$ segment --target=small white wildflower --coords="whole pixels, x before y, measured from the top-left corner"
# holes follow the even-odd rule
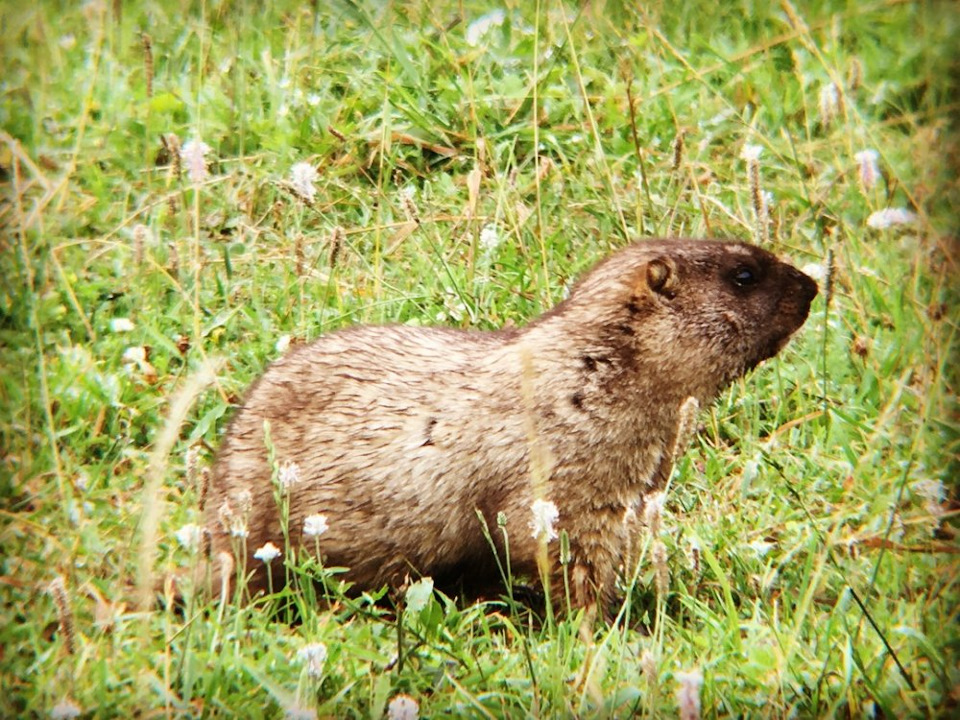
[[[465,38],[466,42],[471,46],[477,46],[482,38],[493,28],[502,26],[505,20],[505,14],[503,10],[498,9],[484,15],[473,22],[467,27]]]
[[[823,86],[820,91],[819,98],[819,108],[821,123],[824,126],[829,126],[839,113],[839,96],[837,86],[832,82]]]
[[[131,346],[126,349],[123,354],[121,359],[121,363],[127,365],[139,365],[143,363],[147,360],[146,349],[142,346]]]
[[[500,245],[500,235],[495,224],[492,223],[485,226],[481,231],[479,239],[479,243],[482,250],[487,253],[493,252]]]
[[[291,167],[290,176],[290,182],[293,189],[300,197],[308,201],[313,201],[316,194],[316,190],[314,183],[318,177],[318,173],[316,169],[312,164],[305,162],[298,162]]]
[[[740,156],[742,159],[748,162],[757,162],[762,152],[763,147],[759,145],[748,144],[744,144],[741,151]]]
[[[867,149],[856,153],[854,157],[858,164],[858,172],[861,185],[866,191],[876,186],[880,176],[880,171],[878,165],[878,161],[879,155],[877,151],[872,149]]]
[[[321,96],[316,93],[309,93],[306,97],[306,103],[312,107],[318,106],[321,100]]]
[[[944,504],[946,497],[946,490],[941,480],[926,479],[915,483],[912,487],[913,491],[924,499],[924,509],[934,518],[939,518],[947,512]]]
[[[196,550],[199,546],[203,531],[201,527],[192,523],[183,526],[174,533],[175,536],[180,545],[191,552]]]
[[[272,542],[268,542],[254,552],[254,558],[258,559],[265,563],[269,563],[281,555],[281,551]]]
[[[81,471],[77,475],[74,479],[74,485],[77,490],[81,492],[86,492],[88,488],[89,482],[87,475]]]
[[[180,151],[181,162],[186,171],[191,182],[196,183],[201,183],[209,177],[209,173],[205,157],[210,152],[211,148],[205,143],[196,139],[192,139],[184,143]]]
[[[775,544],[761,539],[751,542],[746,546],[752,550],[761,558],[765,556],[775,545]]]
[[[748,460],[744,463],[741,477],[741,481],[744,486],[748,486],[758,477],[760,468],[759,455]]]
[[[910,211],[902,208],[886,208],[873,213],[868,217],[866,222],[868,226],[874,229],[886,229],[896,225],[909,224],[916,220],[916,215]]]
[[[802,272],[817,281],[821,281],[825,279],[827,274],[827,269],[823,264],[815,263],[806,263],[801,269]]]
[[[701,708],[700,692],[703,682],[702,672],[698,669],[686,672],[676,672],[675,677],[679,684],[676,694],[679,712],[680,720],[699,720]]]
[[[305,536],[314,537],[318,537],[326,532],[329,528],[328,522],[326,516],[321,514],[313,514],[305,518],[303,531]]]
[[[279,353],[285,353],[289,349],[291,342],[291,337],[288,333],[280,337],[277,341],[275,345],[275,350]]]
[[[301,474],[300,467],[296,462],[290,461],[280,466],[278,474],[278,479],[281,486],[285,491],[289,491],[292,487],[301,481]]]
[[[72,49],[76,44],[76,37],[72,34],[67,33],[59,38],[59,45],[62,49],[67,50]]]
[[[324,666],[328,654],[325,644],[317,642],[309,644],[300,649],[297,654],[297,658],[305,664],[307,675],[314,679],[318,679],[322,678]]]
[[[388,720],[418,720],[419,716],[419,705],[413,698],[405,694],[399,694],[392,699],[389,704],[387,714]]]
[[[554,526],[559,517],[559,512],[555,502],[538,499],[531,504],[532,518],[530,524],[532,532],[532,538],[537,539],[543,537],[547,542],[558,537],[557,533]]]
[[[82,712],[81,708],[70,699],[64,699],[52,708],[50,712],[50,717],[56,720],[66,720],[80,716]]]
[[[917,482],[912,485],[912,490],[925,499],[938,503],[942,503],[946,495],[945,488],[941,480],[925,479]]]
[[[129,318],[113,318],[110,322],[110,328],[112,332],[117,333],[131,332],[135,329],[135,325]]]

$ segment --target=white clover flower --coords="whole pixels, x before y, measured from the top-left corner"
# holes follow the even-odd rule
[[[289,349],[291,342],[291,337],[288,333],[279,337],[275,345],[275,350],[279,353],[285,353]]]
[[[487,253],[492,253],[499,245],[502,240],[495,224],[492,223],[485,226],[481,231],[479,239],[479,243],[482,250]]]
[[[419,705],[413,698],[405,694],[398,694],[389,702],[387,713],[388,720],[418,720],[419,716]]]
[[[802,272],[817,281],[821,281],[825,279],[827,275],[827,269],[823,264],[813,263],[809,263],[804,265],[801,269]]]
[[[281,555],[281,551],[272,542],[268,542],[254,552],[254,558],[268,564],[273,560],[277,558]]]
[[[757,556],[761,558],[765,556],[775,545],[774,543],[768,542],[762,539],[759,539],[748,544],[747,546],[757,554]]]
[[[748,486],[759,476],[760,464],[759,455],[757,455],[744,462],[741,478],[742,483],[746,486]]]
[[[681,720],[698,720],[700,716],[701,705],[700,692],[703,682],[702,672],[698,669],[686,672],[676,672],[675,677],[679,683],[676,696]]]
[[[290,182],[293,189],[300,197],[308,201],[313,201],[316,194],[316,190],[314,183],[318,177],[318,173],[315,167],[309,163],[305,162],[298,162],[292,166],[290,173]]]
[[[196,139],[191,139],[184,144],[180,151],[180,156],[181,162],[186,171],[191,182],[196,183],[201,183],[209,177],[209,173],[205,157],[210,152],[211,148],[205,143]]]
[[[130,319],[121,317],[111,319],[110,324],[110,328],[112,332],[117,333],[131,332],[135,329],[135,325]]]
[[[946,491],[942,481],[933,479],[926,479],[915,482],[912,486],[912,490],[925,499],[939,504],[943,502],[946,496]]]
[[[946,490],[942,481],[933,479],[927,479],[919,481],[912,485],[912,491],[924,499],[924,509],[934,518],[939,518],[947,512],[947,509],[944,505],[947,495]]]
[[[559,512],[555,502],[538,499],[531,504],[532,518],[530,524],[532,532],[532,538],[537,539],[543,537],[547,542],[558,537],[556,530],[554,526],[559,517]]]
[[[328,653],[325,644],[317,642],[309,644],[300,649],[297,654],[297,659],[305,664],[307,674],[310,678],[317,679],[322,678],[324,666]]]
[[[126,348],[121,359],[121,364],[138,365],[144,363],[147,359],[146,349],[142,346],[133,346]]]
[[[741,151],[740,156],[742,159],[748,162],[758,162],[763,149],[763,147],[759,145],[748,144],[744,144]]]
[[[192,523],[183,526],[174,533],[174,535],[180,545],[186,549],[192,552],[199,547],[203,532],[201,527]]]
[[[896,225],[909,224],[915,221],[917,217],[914,213],[902,208],[885,208],[871,214],[867,219],[866,224],[873,229],[886,229]]]
[[[860,181],[863,188],[868,190],[873,188],[877,183],[880,176],[879,168],[877,163],[879,156],[878,151],[871,149],[866,149],[855,154],[854,157],[858,164],[858,172]]]
[[[81,708],[70,699],[64,699],[52,708],[49,716],[55,720],[67,720],[78,717],[82,712]]]
[[[470,24],[467,28],[465,36],[466,43],[473,47],[477,46],[482,38],[493,28],[502,26],[505,20],[505,12],[501,9],[497,9],[482,16]]]
[[[328,522],[326,516],[321,514],[313,514],[305,518],[303,531],[306,536],[313,537],[318,537],[326,532],[329,528]]]
[[[289,491],[292,487],[301,481],[301,474],[300,467],[296,462],[290,461],[280,466],[278,473],[278,479],[281,486],[285,491]]]

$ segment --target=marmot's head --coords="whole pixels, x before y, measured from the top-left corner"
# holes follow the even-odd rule
[[[697,395],[703,402],[713,397],[723,386],[779,351],[807,317],[811,302],[819,291],[814,280],[765,250],[745,243],[678,239],[640,242],[621,250],[597,266],[574,287],[569,298],[556,315],[590,323],[597,356],[607,353],[610,369],[617,375],[635,373],[656,379],[681,395]]]

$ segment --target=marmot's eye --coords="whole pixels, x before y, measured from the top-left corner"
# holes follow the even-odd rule
[[[750,267],[742,266],[734,270],[731,277],[734,283],[740,287],[748,287],[756,284],[759,280],[758,275]]]

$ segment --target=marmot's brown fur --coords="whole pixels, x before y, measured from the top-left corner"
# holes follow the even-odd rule
[[[556,528],[569,533],[572,600],[578,607],[613,598],[616,572],[628,538],[623,514],[660,486],[669,474],[680,406],[691,395],[704,404],[714,399],[723,387],[781,349],[806,318],[818,286],[809,277],[762,249],[744,243],[676,239],[638,242],[605,259],[572,288],[569,298],[524,328],[489,332],[401,326],[359,326],[328,334],[274,362],[251,389],[227,431],[214,466],[206,512],[214,554],[237,547],[228,530],[245,509],[244,490],[252,497],[246,522],[246,570],[254,570],[252,588],[266,587],[263,564],[251,556],[266,541],[284,547],[272,478],[277,467],[296,462],[300,479],[289,490],[289,535],[291,544],[311,552],[315,541],[302,535],[306,516],[324,514],[330,527],[318,540],[324,564],[349,568],[346,578],[362,590],[401,584],[407,576],[431,575],[439,584],[465,580],[470,587],[499,583],[496,561],[476,514],[483,513],[502,559],[505,551],[496,524],[497,513],[505,514],[512,572],[536,578],[537,541],[531,532],[532,502],[539,496],[555,503],[560,513]],[[556,539],[549,545],[553,569],[559,573]],[[271,466],[265,440],[266,420],[274,459]],[[282,579],[282,562],[274,561],[275,578]]]

